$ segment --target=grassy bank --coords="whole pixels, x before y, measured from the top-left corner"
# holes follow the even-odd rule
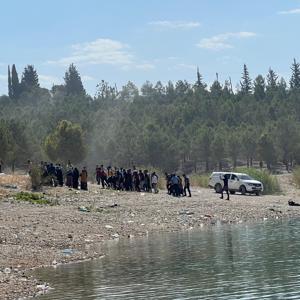
[[[254,179],[262,182],[264,186],[264,189],[263,194],[267,195],[275,194],[279,194],[281,191],[279,183],[276,177],[266,170],[261,170],[253,168],[238,168],[234,171],[241,173],[245,173],[254,178]]]
[[[293,172],[293,180],[297,187],[298,188],[300,188],[300,167],[298,167],[294,169]]]
[[[190,176],[190,180],[191,186],[195,186],[199,187],[208,188],[209,179],[209,175],[207,174],[200,174],[202,175],[197,174],[193,174]]]

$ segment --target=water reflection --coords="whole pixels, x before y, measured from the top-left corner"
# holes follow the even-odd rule
[[[300,299],[300,285],[299,281],[300,265],[299,255],[300,251],[299,237],[300,229],[300,220],[254,225],[244,225],[218,226],[200,231],[152,236],[146,239],[115,242],[108,243],[105,250],[108,254],[105,258],[100,260],[38,271],[38,276],[51,283],[55,287],[54,291],[40,299]]]

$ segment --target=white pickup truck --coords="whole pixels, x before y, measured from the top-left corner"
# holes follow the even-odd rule
[[[243,173],[220,172],[213,172],[210,177],[209,180],[209,187],[214,188],[217,193],[221,193],[223,187],[223,183],[222,176],[226,176],[228,179],[228,187],[231,194],[234,194],[235,192],[239,192],[244,195],[247,193],[253,194],[260,195],[263,190],[263,184],[259,181],[255,180],[248,175]]]

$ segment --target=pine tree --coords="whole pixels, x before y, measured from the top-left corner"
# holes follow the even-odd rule
[[[254,83],[254,95],[257,100],[261,100],[265,98],[265,81],[262,75],[258,75],[255,80]]]
[[[13,98],[12,89],[12,82],[11,77],[10,66],[8,66],[8,92],[9,98],[13,99],[11,98]]]
[[[19,97],[20,93],[20,85],[18,75],[16,69],[15,64],[12,65],[11,76],[11,91],[12,97],[13,99],[17,99]]]
[[[80,75],[76,68],[74,64],[71,64],[65,74],[64,81],[65,79],[65,85],[67,94],[85,94],[85,92]]]
[[[33,65],[28,65],[27,68],[26,66],[22,75],[21,84],[22,91],[26,90],[30,90],[29,91],[36,88],[39,88],[39,83],[37,71],[35,70]]]
[[[292,75],[290,81],[290,85],[291,89],[299,89],[300,87],[300,65],[297,61],[296,63],[296,59],[294,59],[291,69],[292,71]]]
[[[246,95],[251,93],[252,89],[252,85],[248,70],[246,64],[244,64],[243,70],[242,79],[240,83],[241,87],[241,93]]]
[[[197,66],[197,80],[195,84],[196,87],[201,89],[205,89],[206,88],[206,84],[202,82],[204,81],[203,80],[202,76],[199,71],[199,69]]]
[[[267,75],[267,90],[275,90],[277,88],[278,80],[278,76],[270,67]]]

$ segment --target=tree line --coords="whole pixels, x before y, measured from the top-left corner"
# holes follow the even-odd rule
[[[50,90],[40,87],[38,74],[33,65],[26,66],[20,80],[15,65],[8,67],[8,95],[0,96],[0,158],[8,165],[22,167],[28,159],[58,161],[63,163],[70,159],[77,163],[83,163],[90,166],[100,163],[128,167],[134,164],[154,167],[166,171],[182,170],[186,172],[212,170],[235,167],[241,164],[251,166],[258,161],[270,169],[274,168],[280,163],[289,168],[300,161],[300,64],[294,59],[291,68],[291,78],[288,83],[270,68],[265,76],[259,75],[252,79],[245,64],[241,71],[241,80],[237,89],[233,89],[231,79],[221,83],[217,78],[208,88],[198,69],[193,83],[182,80],[165,84],[159,81],[155,83],[147,81],[139,88],[130,81],[120,89],[115,85],[111,85],[103,80],[97,85],[97,92],[93,97],[86,93],[79,73],[75,65],[71,64],[66,71],[63,84],[53,86]]]

